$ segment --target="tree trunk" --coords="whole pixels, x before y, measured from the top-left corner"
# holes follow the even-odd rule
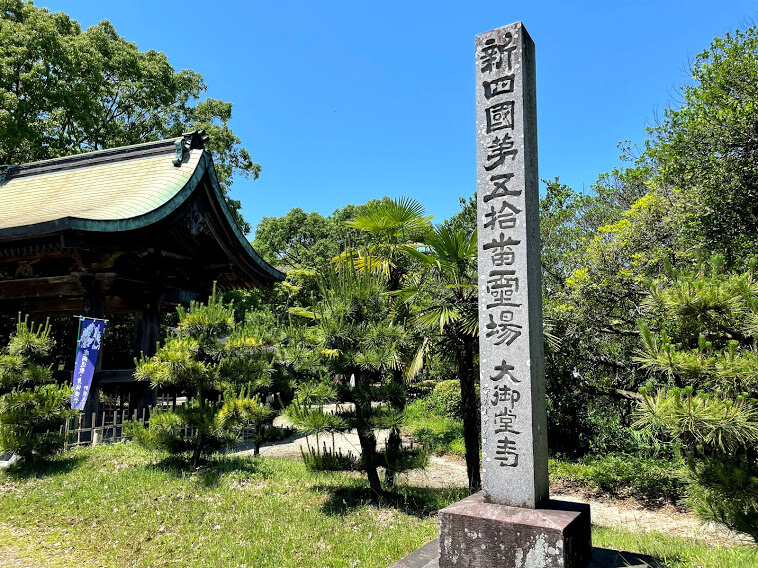
[[[388,488],[394,486],[396,475],[398,471],[397,467],[402,449],[402,443],[400,432],[398,428],[392,428],[387,439],[385,451],[385,484]]]
[[[461,398],[465,452],[469,490],[474,493],[481,488],[480,460],[480,448],[481,426],[479,408],[479,402],[476,395],[476,385],[472,342],[460,336],[456,338],[456,355],[458,366],[458,375],[461,391]]]
[[[397,472],[397,463],[401,456],[402,446],[402,440],[399,428],[392,428],[388,437],[385,449],[385,455],[386,459],[385,482],[386,486],[390,487],[394,486]],[[393,373],[392,379],[394,383],[403,386],[402,370],[396,369]],[[400,401],[394,401],[393,407],[402,412],[405,406],[404,398]]]
[[[201,446],[202,442],[199,438],[196,445],[195,445],[191,459],[191,464],[193,467],[197,467],[200,465],[201,451]]]
[[[200,463],[202,451],[205,442],[202,428],[197,424],[193,427],[197,429],[196,434],[197,435],[191,459],[191,463],[193,467],[198,467]],[[198,398],[199,406],[203,412],[205,409],[206,396],[203,389],[198,389]]]
[[[383,492],[381,482],[377,470],[376,437],[371,425],[371,419],[373,412],[369,397],[363,396],[357,396],[357,391],[353,400],[355,407],[355,426],[360,444],[363,464],[365,468],[372,493],[372,501],[377,503]],[[370,380],[359,374],[359,369],[348,368],[347,373],[355,374],[358,379],[355,389],[369,388]]]
[[[360,443],[363,463],[365,468],[372,493],[372,500],[376,503],[383,493],[381,482],[377,471],[376,456],[376,438],[373,431],[360,428],[357,430]]]

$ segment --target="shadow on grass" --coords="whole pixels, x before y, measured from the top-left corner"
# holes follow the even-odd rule
[[[271,475],[272,469],[261,460],[243,456],[220,455],[206,461],[198,467],[193,467],[187,458],[179,456],[169,456],[154,464],[146,466],[150,468],[166,472],[178,477],[195,477],[199,479],[204,487],[216,487],[224,477],[235,479],[244,479],[251,478],[266,479]]]
[[[467,496],[469,491],[462,488],[442,489],[436,488],[396,487],[394,491],[385,491],[378,500],[373,499],[374,495],[369,487],[353,486],[349,487],[333,485],[317,485],[311,488],[314,492],[329,494],[321,509],[325,514],[339,516],[348,514],[364,506],[371,505],[381,507],[390,507],[409,515],[424,518],[436,513],[442,508]]]
[[[619,551],[605,548],[593,547],[592,552],[592,561],[589,568],[601,567],[604,568],[667,568],[672,565],[667,563],[662,559],[657,557],[626,551]]]
[[[23,459],[4,470],[7,476],[15,480],[22,480],[34,478],[50,477],[67,474],[77,468],[86,458],[80,455],[72,455],[67,453],[47,458],[37,458],[30,460]]]

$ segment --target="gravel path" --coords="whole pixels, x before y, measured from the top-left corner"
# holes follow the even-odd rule
[[[641,503],[630,500],[615,499],[570,488],[554,482],[551,486],[551,498],[572,501],[582,501],[590,504],[593,524],[610,527],[618,527],[636,531],[656,531],[671,535],[706,541],[713,544],[726,544],[731,545],[749,543],[753,541],[713,524],[704,524],[695,516],[669,505],[655,509],[647,508]],[[400,476],[400,482],[411,486],[440,488],[449,487],[467,487],[466,463],[460,459],[433,456],[427,468],[406,473]],[[287,439],[261,448],[259,453],[264,456],[288,459],[300,459],[300,451],[307,448],[307,444],[315,445],[315,438],[296,435]],[[353,433],[335,435],[335,447],[341,449],[343,453],[360,454],[360,448],[357,435]],[[377,437],[380,449],[384,445],[387,433],[382,431]],[[326,442],[327,447],[331,448],[333,438],[320,436],[320,443]],[[252,456],[253,450],[247,449],[237,453]],[[281,425],[287,424],[279,417],[274,424]]]

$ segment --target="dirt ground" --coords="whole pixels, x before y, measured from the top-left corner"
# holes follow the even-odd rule
[[[696,516],[670,505],[660,506],[653,508],[646,504],[626,499],[615,499],[589,491],[569,486],[559,482],[551,483],[551,498],[590,503],[592,522],[600,526],[617,527],[638,531],[656,531],[671,535],[701,540],[714,544],[725,544],[732,545],[753,542],[746,538],[714,524],[704,524]],[[406,473],[401,476],[401,483],[422,487],[464,487],[468,484],[465,463],[462,459],[433,456],[427,468]],[[288,459],[300,459],[300,450],[316,444],[315,436],[295,435],[287,439],[261,448],[260,455]],[[361,454],[356,433],[334,435],[334,446],[346,453]],[[325,442],[328,448],[332,448],[332,437],[330,435],[319,439],[320,446]],[[380,433],[377,437],[380,448],[384,445],[387,433]],[[238,453],[251,456],[252,450],[247,449]],[[285,425],[284,421],[277,419],[276,425]]]

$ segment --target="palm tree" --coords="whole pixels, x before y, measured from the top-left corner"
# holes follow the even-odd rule
[[[381,272],[387,277],[387,290],[392,291],[398,290],[407,271],[406,260],[420,247],[424,237],[431,229],[431,220],[434,216],[426,216],[423,205],[413,199],[404,197],[397,199],[387,199],[371,202],[365,206],[363,214],[349,221],[345,221],[344,225],[372,234],[374,238],[372,243],[363,251],[348,248],[340,257],[354,257],[354,266],[359,270],[369,270]]]
[[[469,488],[473,493],[481,487],[479,450],[480,430],[479,403],[476,391],[476,374],[475,355],[478,349],[477,260],[477,235],[475,230],[470,232],[445,226],[439,226],[425,236],[426,251],[413,254],[428,268],[428,273],[419,276],[397,295],[416,305],[415,323],[425,331],[438,331],[438,339],[444,350],[452,355],[457,369],[457,377],[460,382],[466,459]],[[433,342],[429,338],[419,348],[411,373],[420,367]]]

